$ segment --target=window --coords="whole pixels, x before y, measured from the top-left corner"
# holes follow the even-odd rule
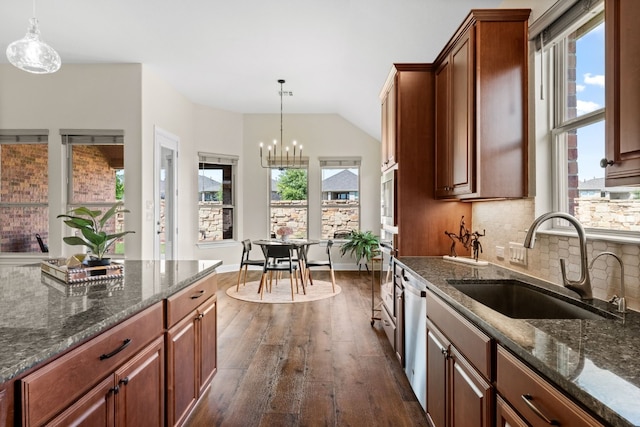
[[[199,153],[198,178],[198,243],[206,243],[234,239],[235,205],[234,185],[235,179],[235,166],[237,162],[237,157],[226,156],[206,153]]]
[[[36,253],[42,251],[34,235],[39,234],[46,243],[48,239],[49,218],[48,199],[48,130],[0,130],[0,253]]]
[[[125,175],[124,170],[124,130],[68,130],[62,129],[60,133],[62,137],[62,143],[67,146],[68,171],[68,179],[67,200],[68,210],[81,206],[97,209],[104,212],[116,201],[124,200]],[[113,217],[107,224],[107,231],[117,233],[125,230],[123,214]],[[124,238],[120,238],[110,249],[108,253],[120,255],[124,254]]]
[[[270,168],[270,174],[271,178],[269,187],[270,195],[270,233],[271,237],[276,237],[283,233],[288,234],[295,238],[308,238],[308,169],[281,168]]]
[[[553,113],[553,125],[551,131],[553,147],[553,170],[555,194],[552,202],[554,209],[566,212],[576,217],[585,227],[593,232],[606,230],[618,232],[637,230],[640,225],[640,214],[633,213],[640,208],[639,192],[631,188],[604,186],[604,169],[600,167],[600,161],[605,155],[605,100],[604,87],[605,75],[604,6],[601,2],[587,10],[580,2],[558,19],[561,24],[552,24],[547,33],[557,33],[555,39],[549,40],[548,58],[553,72],[548,82],[553,96],[549,97],[549,108]],[[567,24],[567,16],[573,17],[571,23]],[[562,227],[562,220],[555,225]]]
[[[328,239],[341,238],[352,230],[358,230],[360,226],[360,205],[359,196],[360,158],[321,158],[320,162],[321,170],[321,213],[322,222],[321,227],[321,239]]]

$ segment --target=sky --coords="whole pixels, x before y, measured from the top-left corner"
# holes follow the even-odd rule
[[[604,83],[605,79],[604,72],[604,22],[576,41],[576,54],[577,58],[576,69],[577,106],[578,116],[604,107],[605,100]],[[601,159],[605,157],[604,146],[605,133],[604,128],[604,122],[600,122],[578,130],[578,149],[579,155],[578,162],[579,168],[578,172],[580,180],[604,177],[604,170],[599,165]]]

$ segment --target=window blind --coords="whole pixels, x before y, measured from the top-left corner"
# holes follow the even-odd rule
[[[320,167],[357,167],[361,165],[361,157],[319,157]]]
[[[237,165],[239,157],[234,155],[229,155],[209,153],[199,152],[198,151],[199,163],[208,163],[230,165]]]
[[[552,42],[560,36],[577,21],[589,14],[599,10],[602,6],[604,0],[566,0],[558,2],[530,26],[529,31],[529,40],[535,40],[535,48],[538,50]]]
[[[80,144],[85,145],[96,144],[100,145],[119,144],[124,144],[124,130],[109,130],[87,129],[61,129],[60,132],[63,144]]]
[[[13,144],[17,143],[24,144],[42,144],[48,142],[48,138],[49,130],[45,129],[0,129],[0,144]]]

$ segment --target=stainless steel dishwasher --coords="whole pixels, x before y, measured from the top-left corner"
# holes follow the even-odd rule
[[[404,288],[404,335],[405,357],[405,373],[418,400],[426,412],[426,304],[426,286],[403,270],[402,276]]]

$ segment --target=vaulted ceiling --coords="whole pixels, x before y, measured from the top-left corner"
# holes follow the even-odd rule
[[[284,98],[284,113],[336,113],[377,139],[380,134],[380,109],[378,95],[393,62],[432,62],[472,8],[492,8],[500,6],[501,0],[245,0],[230,1],[208,0],[40,0],[35,3],[42,39],[58,51],[64,64],[79,63],[142,63],[147,65],[193,102],[238,113],[276,113],[280,111],[278,78],[286,79],[284,89],[294,94]],[[25,36],[29,18],[34,14],[31,0],[1,0],[0,5],[0,45],[4,51],[9,43]],[[8,62],[3,54],[0,62]]]

